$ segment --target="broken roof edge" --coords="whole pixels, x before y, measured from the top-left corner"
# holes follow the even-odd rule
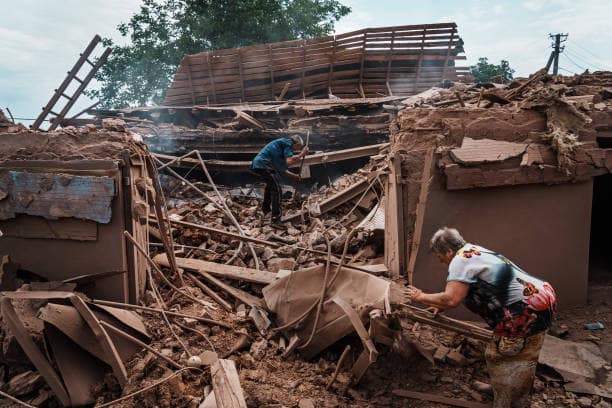
[[[299,44],[310,41],[335,40],[366,33],[377,33],[389,31],[394,32],[410,31],[432,29],[439,29],[448,28],[457,29],[457,24],[454,22],[440,23],[390,26],[372,27],[363,28],[358,30],[349,31],[342,33],[325,36],[313,37],[301,39],[278,41],[267,43],[254,44],[245,46],[203,51],[192,54],[184,54],[183,58],[200,56],[208,54],[210,55],[221,52],[242,49],[240,50],[263,48],[273,44],[282,44],[284,45]]]

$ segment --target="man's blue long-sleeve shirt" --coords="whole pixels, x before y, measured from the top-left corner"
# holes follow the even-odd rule
[[[252,161],[252,169],[259,169],[274,170],[280,173],[284,173],[288,169],[288,165],[286,159],[293,156],[293,152],[292,148],[293,144],[292,140],[288,138],[280,138],[266,144]]]

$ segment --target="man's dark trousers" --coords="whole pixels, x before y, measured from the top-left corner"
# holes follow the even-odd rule
[[[262,210],[264,215],[272,211],[272,222],[280,221],[281,217],[281,197],[282,191],[279,174],[275,170],[261,169],[252,169],[252,171],[262,178],[265,183],[264,199],[262,205]]]

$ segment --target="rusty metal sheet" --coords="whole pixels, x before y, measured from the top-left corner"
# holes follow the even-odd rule
[[[53,325],[45,324],[45,337],[53,353],[53,356],[63,380],[73,406],[80,406],[94,403],[95,399],[93,393],[94,387],[102,382],[104,378],[106,370],[105,364],[82,349]]]
[[[290,322],[310,308],[313,303],[318,300],[324,276],[324,266],[319,266],[296,271],[265,287],[262,292],[270,311],[274,312],[280,325]],[[344,299],[352,307],[357,307],[364,304],[368,304],[382,309],[391,283],[383,279],[367,273],[345,268],[341,268],[336,278],[326,292],[327,299],[332,299],[336,297]],[[354,330],[350,320],[340,306],[333,302],[324,302],[318,328],[313,341],[299,352],[307,358],[312,357]],[[296,334],[302,339],[307,339],[312,329],[314,321],[311,314],[297,330]],[[331,273],[335,272],[334,266]]]
[[[146,327],[140,317],[132,311],[98,304],[88,303],[88,306],[100,309],[106,312],[119,321],[125,325],[138,332],[147,339],[149,336]]]
[[[61,380],[47,359],[38,348],[21,322],[11,302],[11,299],[3,296],[0,300],[0,309],[4,321],[32,363],[43,377],[56,396],[64,406],[69,406],[71,402],[68,394]]]
[[[74,307],[58,304],[48,303],[46,306],[40,309],[39,317],[47,323],[54,326],[82,348],[96,357],[110,365],[112,361],[105,353],[96,338],[94,334],[79,313]],[[137,352],[141,349],[129,343],[125,344],[129,347],[118,347],[117,351],[122,360],[126,361]],[[120,338],[111,333],[109,336],[114,343]]]
[[[127,372],[117,351],[118,348],[101,325],[98,319],[81,298],[73,296],[70,301],[91,330],[96,338],[100,346],[110,361],[115,376],[122,387],[126,385],[128,380],[127,376]]]
[[[18,214],[41,216],[47,219],[74,218],[94,221],[105,224],[111,221],[111,203],[116,194],[114,178],[103,176],[82,176],[66,174],[44,173],[34,173],[23,171],[8,170],[0,172],[0,219],[4,220],[13,218]]]

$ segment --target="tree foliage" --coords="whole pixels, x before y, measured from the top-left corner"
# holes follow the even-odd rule
[[[335,22],[350,12],[350,8],[335,0],[144,0],[139,12],[128,21],[117,27],[121,35],[131,42],[126,46],[117,46],[109,39],[104,39],[105,45],[114,46],[108,61],[97,74],[97,80],[101,85],[100,89],[89,91],[87,96],[100,99],[103,106],[115,108],[161,102],[171,79],[183,55],[218,49],[238,47],[262,43],[329,35],[333,32]]]
[[[512,80],[515,70],[509,67],[509,62],[505,60],[501,60],[499,65],[492,64],[488,62],[488,58],[482,57],[476,65],[471,67],[471,73],[477,82],[491,82],[495,80],[499,77],[504,82]]]

